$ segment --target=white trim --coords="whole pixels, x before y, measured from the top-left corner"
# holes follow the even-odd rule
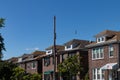
[[[104,59],[104,48],[102,47],[98,47],[100,48],[96,48],[92,49],[92,55],[92,60],[103,59]],[[93,57],[94,56],[95,54],[95,57]],[[102,53],[101,52],[102,50]],[[101,56],[102,55],[102,58]]]
[[[68,45],[70,46],[69,49],[66,45],[65,47],[65,50],[69,50],[73,49],[73,45]]]
[[[93,69],[92,70],[92,80],[103,80],[105,79],[102,79],[102,70],[99,68],[95,68]],[[98,73],[99,75],[100,79],[98,79]],[[95,79],[94,79],[94,75],[95,75]],[[95,73],[94,72],[95,69]],[[100,72],[98,72],[98,71],[99,71]]]
[[[46,53],[48,55],[53,53],[53,52],[52,48],[51,50],[47,50]]]

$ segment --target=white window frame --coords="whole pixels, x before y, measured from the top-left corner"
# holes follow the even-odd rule
[[[53,53],[53,52],[52,48],[51,50],[47,50],[46,53],[48,55]]]
[[[32,69],[36,69],[37,65],[36,67],[36,62],[32,62],[31,65]],[[35,65],[35,67],[32,66]]]
[[[98,47],[100,48],[96,48],[92,49],[92,60],[100,59],[104,59],[104,48],[102,47]]]
[[[103,37],[98,37],[97,39],[97,43],[104,42],[105,42],[105,36],[101,36]]]
[[[114,49],[113,45],[109,45],[109,58],[113,58],[114,54]],[[111,53],[112,51],[112,55],[111,57]]]
[[[65,47],[65,50],[69,50],[73,49],[73,45],[68,45],[70,46],[69,49],[66,45]]]
[[[104,80],[103,74],[104,76],[104,71],[99,68],[95,68],[93,69],[92,70],[92,80],[99,80]],[[98,73],[99,75],[99,79],[98,78]]]

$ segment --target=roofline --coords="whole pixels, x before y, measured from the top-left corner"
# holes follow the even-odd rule
[[[104,42],[94,44],[90,44],[85,46],[86,48],[90,48],[100,46],[109,44],[116,43],[120,43],[120,41],[119,41],[115,39],[116,40],[112,40]]]

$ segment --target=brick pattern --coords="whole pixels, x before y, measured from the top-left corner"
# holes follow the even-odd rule
[[[102,59],[92,60],[92,49],[93,48],[89,49],[88,54],[89,52],[89,74],[90,80],[92,80],[92,69],[95,68],[99,68],[103,66],[108,63],[114,63],[118,62],[118,58],[119,48],[119,44],[113,44],[114,50],[113,58],[109,58],[109,45],[102,46],[104,49],[104,59]],[[106,76],[107,77],[107,71],[106,73],[105,71]],[[106,80],[108,79],[106,78]]]

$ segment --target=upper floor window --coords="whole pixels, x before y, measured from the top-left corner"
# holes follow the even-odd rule
[[[46,53],[47,54],[52,54],[53,53],[52,48],[51,50],[47,50]]]
[[[69,50],[73,48],[73,45],[67,45],[66,47],[65,45],[65,50]]]
[[[18,62],[22,62],[22,58],[18,58]]]
[[[97,39],[97,43],[102,42],[106,41],[105,40],[105,37],[100,37],[98,38]]]
[[[36,68],[36,62],[32,62],[31,65],[33,70],[34,69]]]
[[[92,59],[100,59],[104,58],[104,51],[102,47],[98,48],[94,48],[92,51]]]
[[[62,54],[62,62],[65,60],[66,56],[65,54]]]
[[[68,56],[70,57],[72,57],[77,54],[75,53],[69,53]]]
[[[50,57],[45,57],[44,60],[44,66],[46,66],[50,65]]]
[[[113,57],[114,50],[113,45],[110,45],[109,48],[109,57]]]

